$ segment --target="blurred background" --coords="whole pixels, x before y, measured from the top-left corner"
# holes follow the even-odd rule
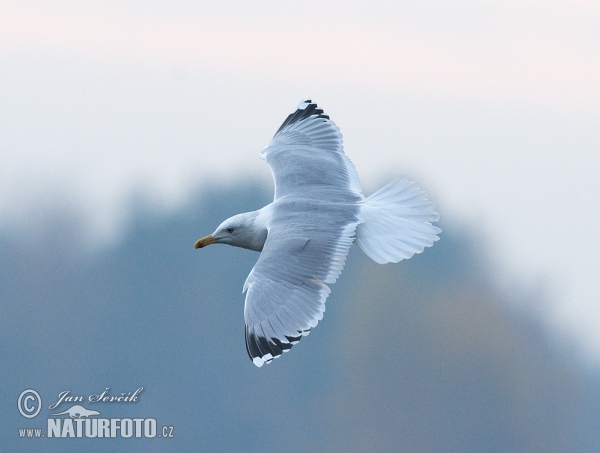
[[[447,1],[301,2],[103,1],[0,0],[0,363],[3,451],[169,451],[594,452],[600,444],[600,238],[595,234],[600,198],[600,5],[594,1]],[[341,128],[347,154],[356,165],[366,195],[402,173],[418,181],[440,212],[441,240],[421,255],[395,265],[377,266],[354,247],[327,303],[325,318],[291,353],[258,370],[247,357],[244,344],[242,286],[258,254],[221,245],[193,251],[193,244],[231,214],[258,209],[273,199],[269,167],[257,155],[301,98],[313,98]],[[107,417],[152,417],[175,428],[173,439],[20,439],[17,428],[45,427],[50,405],[64,389],[76,395],[129,392],[145,387],[138,403],[85,405]],[[39,417],[23,419],[15,406],[20,392],[29,387],[39,391],[44,403]]]

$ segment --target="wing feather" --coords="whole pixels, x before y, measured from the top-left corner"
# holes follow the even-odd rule
[[[355,167],[344,153],[342,136],[336,124],[315,104],[308,100],[300,103],[295,111],[288,116],[261,155],[270,166],[275,184],[274,201],[269,207],[268,235],[260,257],[247,279],[244,288],[246,292],[245,313],[247,352],[257,366],[267,363],[287,351],[322,320],[330,290],[326,283],[334,283],[342,271],[349,249],[353,242],[358,221],[359,203],[363,198]]]
[[[358,223],[356,213],[348,208],[313,209],[290,215],[286,204],[275,204],[275,217],[262,252],[246,281],[246,300],[245,304],[246,342],[248,354],[257,366],[267,363],[288,350],[312,329],[322,319],[330,289],[324,282],[334,283],[342,270]],[[310,238],[306,237],[308,231],[312,232]]]
[[[354,197],[358,199],[362,198],[360,183],[355,167],[344,152],[342,135],[336,124],[315,104],[307,100],[300,103],[295,111],[285,120],[261,155],[271,167],[275,184],[275,199],[286,195],[300,193],[305,197],[322,197],[325,191],[329,190],[334,198]]]

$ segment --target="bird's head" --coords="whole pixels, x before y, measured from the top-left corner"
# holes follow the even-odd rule
[[[260,232],[256,231],[255,224],[256,212],[239,214],[229,218],[220,224],[213,233],[198,240],[194,246],[195,250],[216,243],[224,244],[261,251],[266,235],[262,238]]]

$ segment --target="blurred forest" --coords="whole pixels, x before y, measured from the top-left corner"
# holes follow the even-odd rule
[[[259,185],[241,183],[235,187],[200,190],[192,202],[173,212],[158,212],[142,197],[131,202],[131,220],[118,242],[88,251],[93,240],[68,208],[49,206],[36,238],[3,235],[0,239],[0,351],[4,434],[2,451],[116,451],[321,452],[592,452],[600,445],[600,378],[559,348],[552,334],[535,315],[495,288],[486,261],[485,249],[474,233],[443,222],[441,240],[422,254],[395,265],[377,266],[353,246],[343,274],[332,289],[323,321],[289,353],[258,370],[245,354],[242,285],[259,254],[221,245],[193,251],[194,242],[232,214],[257,209],[270,201],[272,195]],[[155,417],[161,425],[175,426],[173,439],[18,439],[17,428],[45,426],[51,404],[64,389],[78,396],[99,393],[108,387],[116,394],[145,387],[138,403],[85,405],[101,412],[103,417]],[[45,403],[37,419],[22,419],[15,406],[19,393],[28,387],[38,390]]]

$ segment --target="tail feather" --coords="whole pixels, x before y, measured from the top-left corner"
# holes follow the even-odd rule
[[[408,180],[405,176],[394,180],[362,202],[360,214],[362,223],[358,225],[356,232],[356,243],[364,253],[376,262],[382,264],[401,261],[423,251],[425,247],[432,246],[435,241],[439,240],[438,234],[441,233],[441,229],[430,224],[439,220],[434,204],[427,199],[425,192],[420,189],[415,182]]]

